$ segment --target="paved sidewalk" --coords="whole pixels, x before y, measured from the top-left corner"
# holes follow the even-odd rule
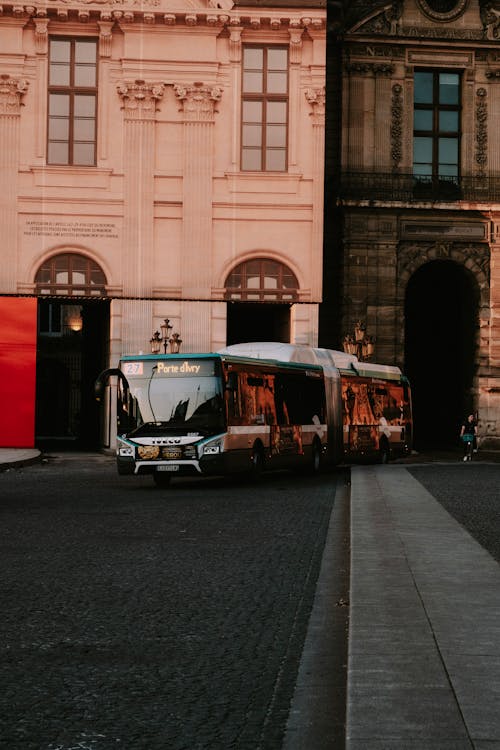
[[[41,460],[41,452],[37,449],[13,448],[0,448],[0,471],[10,468],[18,467],[35,463]]]
[[[375,466],[353,467],[351,479],[351,579],[346,746],[348,750],[500,750],[500,566],[442,507],[403,466]]]

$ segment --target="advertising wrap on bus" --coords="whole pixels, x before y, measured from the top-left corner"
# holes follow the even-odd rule
[[[109,377],[117,377],[117,467],[120,474],[151,474],[158,485],[167,485],[172,476],[213,475],[242,472],[258,476],[265,469],[283,468],[316,472],[324,465],[336,465],[346,460],[374,456],[382,460],[409,450],[411,434],[411,402],[408,384],[397,368],[374,366],[375,373],[350,371],[344,361],[341,368],[328,359],[325,351],[278,344],[280,359],[270,356],[272,345],[268,345],[266,356],[247,355],[240,350],[234,354],[229,349],[218,353],[197,354],[141,355],[123,357],[118,368],[103,371],[95,383],[98,399]]]
[[[342,387],[344,438],[344,449],[350,457],[368,455],[380,449],[381,439],[385,438],[389,446],[396,444],[403,444],[411,435],[411,405],[409,388],[405,380],[394,381],[348,375],[342,375],[341,381]]]

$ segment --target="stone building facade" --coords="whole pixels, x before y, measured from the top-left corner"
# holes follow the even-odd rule
[[[3,4],[0,19],[0,216],[3,236],[0,272],[0,303],[6,311],[26,299],[23,330],[32,329],[37,349],[31,440],[94,446],[113,438],[96,434],[98,418],[91,394],[92,381],[102,367],[115,366],[121,353],[148,352],[153,334],[168,319],[168,335],[179,333],[183,352],[210,351],[240,340],[268,338],[318,344],[318,310],[322,291],[326,9],[322,1],[286,4],[264,2],[233,5],[232,0],[40,0],[33,5]],[[10,383],[22,376],[15,352],[18,330],[0,324],[0,350],[3,378]],[[7,430],[1,439],[4,446],[12,443]]]
[[[413,384],[417,446],[429,443],[456,444],[460,421],[466,412],[478,413],[483,446],[500,447],[500,128],[500,6],[475,0],[397,0],[393,3],[361,2],[332,6],[329,93],[336,89],[342,102],[339,114],[331,100],[327,106],[327,202],[335,219],[326,224],[325,267],[330,267],[325,279],[325,321],[336,320],[336,325],[322,327],[322,342],[337,348],[359,319],[374,338],[376,360],[395,363],[406,370]],[[337,339],[327,335],[335,330]]]

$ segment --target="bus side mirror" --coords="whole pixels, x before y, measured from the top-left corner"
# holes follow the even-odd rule
[[[129,384],[122,371],[118,368],[108,368],[99,374],[94,384],[94,394],[97,401],[101,400],[107,380],[112,376],[116,376],[123,382],[124,389],[129,390]]]

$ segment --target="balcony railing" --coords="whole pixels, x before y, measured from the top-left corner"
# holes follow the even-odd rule
[[[448,178],[430,179],[416,178],[413,174],[369,172],[343,172],[340,178],[339,185],[336,191],[338,198],[343,200],[362,201],[373,201],[432,202],[439,201],[443,202],[466,201],[491,202],[500,201],[500,175],[470,176],[463,176],[459,178]]]

